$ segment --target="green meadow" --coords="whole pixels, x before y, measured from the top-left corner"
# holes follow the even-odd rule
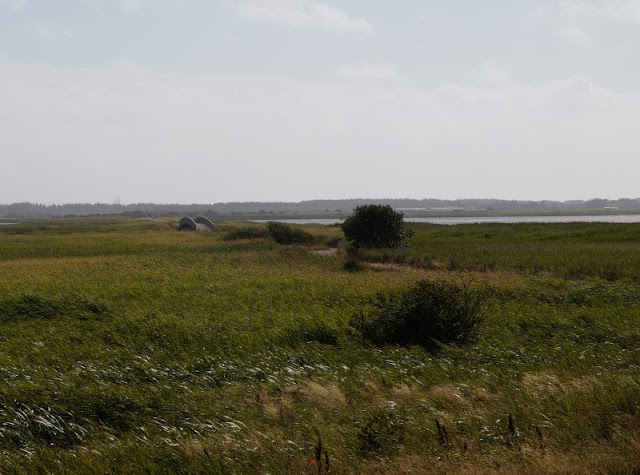
[[[478,473],[640,473],[640,224],[411,225],[415,232],[406,249],[362,251],[362,271],[345,271],[343,253],[320,255],[309,251],[327,249],[327,242],[344,248],[339,227],[296,226],[314,236],[307,244],[283,245],[270,240],[263,224],[218,223],[215,233],[178,232],[176,219],[86,219],[27,222],[0,229],[0,473],[174,473],[269,474]],[[374,346],[349,325],[354,313],[370,309],[378,295],[405,289],[421,279],[448,281],[483,293],[485,319],[476,340],[464,346],[441,346],[435,351],[416,346]]]

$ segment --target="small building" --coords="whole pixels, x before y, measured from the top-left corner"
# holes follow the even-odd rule
[[[207,218],[201,217],[196,218],[195,220],[189,217],[185,217],[180,220],[179,225],[179,231],[204,231],[209,232],[213,231],[214,227],[213,223],[209,220]]]
[[[214,231],[214,225],[212,221],[205,217],[200,216],[195,219],[195,221],[196,225],[200,224],[206,226],[209,230]]]

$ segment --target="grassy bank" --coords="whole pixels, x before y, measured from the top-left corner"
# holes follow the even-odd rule
[[[495,473],[633,473],[640,465],[640,226],[602,224],[433,226],[413,224],[416,234],[407,249],[364,252],[365,271],[345,272],[341,255],[319,256],[307,252],[340,235],[339,228],[304,226],[317,239],[306,246],[281,246],[262,234],[260,225],[226,223],[214,233],[179,232],[171,220],[59,220],[0,227],[0,452],[0,466],[6,473],[124,473],[347,473],[404,472]],[[465,282],[490,295],[486,320],[477,340],[467,347],[444,347],[434,353],[418,347],[374,346],[358,338],[348,325],[354,312],[370,307],[378,293],[402,289],[423,278]]]

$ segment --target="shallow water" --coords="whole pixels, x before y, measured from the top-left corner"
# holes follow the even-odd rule
[[[640,223],[640,215],[594,215],[592,216],[511,216],[489,217],[440,217],[408,218],[404,220],[407,222],[428,223],[446,225],[470,224],[483,223],[503,223],[507,224],[520,223],[569,223],[573,222],[630,223]],[[269,221],[275,221],[294,224],[315,224],[330,225],[339,223],[343,220],[335,219],[317,218],[319,219],[284,219],[262,220],[252,220],[252,222],[261,223]]]

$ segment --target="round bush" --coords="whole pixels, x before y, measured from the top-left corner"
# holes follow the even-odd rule
[[[407,290],[387,295],[379,295],[371,310],[367,313],[360,311],[352,316],[351,325],[366,339],[377,345],[391,344],[406,345],[418,345],[430,349],[437,349],[440,344],[462,344],[470,342],[475,338],[484,318],[486,294],[480,291],[473,291],[466,285],[458,285],[449,282],[421,280]]]
[[[341,226],[346,239],[356,248],[394,248],[398,247],[413,234],[411,230],[405,230],[402,212],[396,212],[390,205],[363,205],[355,208],[354,213],[345,219]]]

